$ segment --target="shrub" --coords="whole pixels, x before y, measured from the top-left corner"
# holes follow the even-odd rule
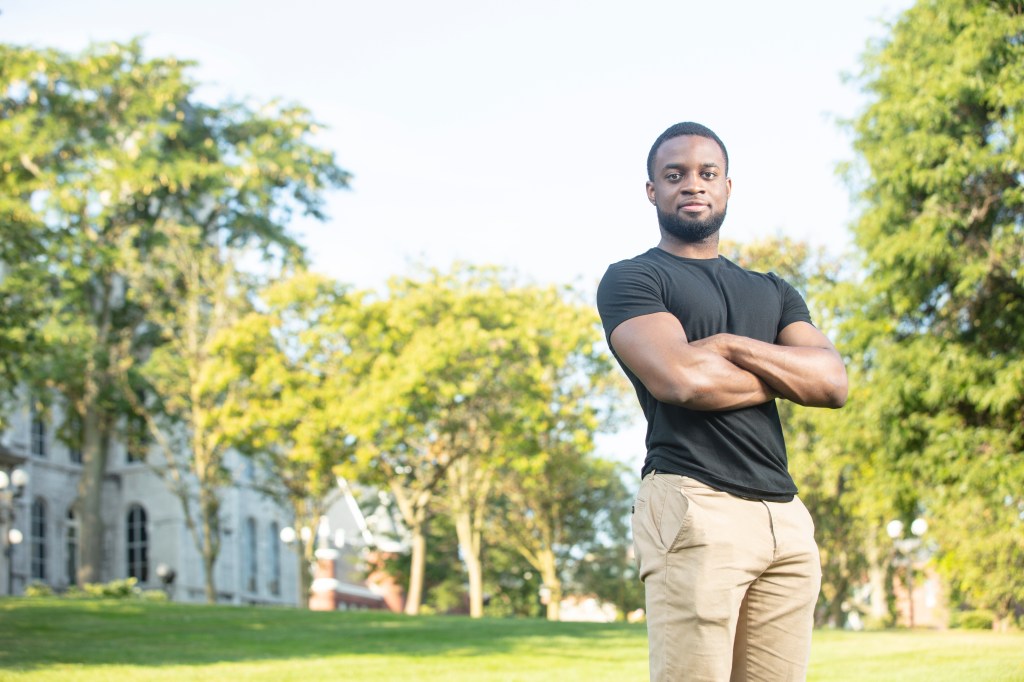
[[[996,619],[994,612],[986,610],[974,610],[972,611],[954,612],[951,617],[950,627],[977,630],[992,630]]]
[[[88,595],[96,597],[121,599],[135,596],[141,591],[136,588],[137,582],[137,578],[132,577],[121,580],[116,580],[105,583],[86,583],[82,588]]]
[[[25,589],[24,596],[32,598],[39,597],[48,597],[54,595],[54,591],[50,586],[40,582],[31,582]]]

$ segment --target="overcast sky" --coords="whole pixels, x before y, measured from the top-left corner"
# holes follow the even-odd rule
[[[351,189],[330,195],[328,224],[300,223],[316,269],[358,286],[377,286],[419,262],[445,268],[454,260],[505,265],[534,281],[574,284],[591,294],[608,264],[644,251],[658,241],[656,218],[644,192],[646,154],[661,130],[680,120],[698,120],[715,130],[728,146],[733,192],[722,236],[742,241],[779,233],[841,251],[849,245],[848,227],[854,216],[848,192],[835,173],[836,162],[853,158],[849,136],[836,123],[862,109],[865,97],[843,75],[857,73],[863,51],[910,2],[903,0],[735,2],[560,0],[497,2],[487,0],[383,1],[293,1],[0,0],[0,41],[77,51],[91,42],[143,37],[147,55],[193,59],[204,99],[212,103],[231,97],[259,103],[276,98],[305,105],[327,129],[320,140],[354,176]]]

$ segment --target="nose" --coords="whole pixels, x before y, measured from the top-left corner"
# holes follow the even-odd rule
[[[681,184],[681,191],[690,194],[705,193],[704,180],[699,173],[689,173],[684,176],[684,180]]]

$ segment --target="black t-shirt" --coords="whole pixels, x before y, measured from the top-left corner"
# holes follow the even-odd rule
[[[725,258],[697,259],[677,257],[659,248],[610,266],[599,285],[596,301],[609,342],[612,331],[621,323],[636,316],[667,311],[679,319],[689,340],[693,341],[719,333],[731,333],[774,344],[781,329],[796,321],[811,322],[807,306],[797,291],[777,275],[747,271]],[[642,473],[653,470],[689,476],[713,487],[743,497],[788,502],[797,491],[789,472],[785,445],[775,400],[752,407],[723,411],[696,411],[657,401],[633,373],[619,360],[635,389],[648,424],[646,439],[647,454]]]

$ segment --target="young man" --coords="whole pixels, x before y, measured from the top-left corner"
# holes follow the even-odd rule
[[[643,479],[636,498],[632,522],[636,555],[646,594],[652,682],[692,680],[803,680],[806,674],[814,610],[822,573],[811,519],[788,472],[786,451],[775,399],[784,398],[808,406],[839,408],[846,402],[846,368],[832,343],[813,326],[802,296],[778,276],[744,270],[718,254],[719,235],[731,189],[726,148],[715,133],[698,123],[680,123],[669,128],[654,142],[648,158],[647,196],[657,213],[661,236],[658,246],[634,258],[611,265],[598,288],[598,306],[610,346],[634,386],[648,424]]]

